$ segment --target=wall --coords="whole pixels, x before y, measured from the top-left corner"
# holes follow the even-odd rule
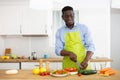
[[[104,8],[88,8],[90,9],[85,8],[80,10],[80,23],[83,23],[84,24],[90,29],[94,44],[95,44],[95,49],[96,47],[94,57],[98,56],[101,57],[106,57],[110,58],[110,8],[107,8],[107,6]]]
[[[49,42],[49,37],[30,37],[16,36],[1,36],[0,39],[0,55],[3,55],[5,48],[10,48],[12,49],[12,53],[14,53],[18,55],[19,56],[24,56],[28,57],[31,53],[33,51],[37,52],[37,54],[38,58],[43,57],[44,54],[46,54],[50,57],[57,57],[54,51],[54,48],[52,47],[50,47]]]
[[[120,70],[120,63],[119,65],[120,59],[120,52],[119,54],[120,50],[120,35],[119,37],[120,31],[120,9],[112,9],[111,12],[111,57],[113,60],[112,64],[110,65],[114,68]]]

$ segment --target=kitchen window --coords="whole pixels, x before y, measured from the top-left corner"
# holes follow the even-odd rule
[[[59,10],[54,10],[52,13],[52,22],[53,20],[52,25],[52,45],[55,46],[55,40],[56,32],[61,26],[62,28],[63,23],[64,25],[64,20],[63,22],[61,15],[62,17],[62,12]],[[75,15],[75,22],[79,22],[79,11],[77,10],[74,11]]]

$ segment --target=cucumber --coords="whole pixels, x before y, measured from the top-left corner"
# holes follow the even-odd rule
[[[85,70],[77,70],[79,71],[77,72],[82,74],[84,71]]]
[[[80,73],[84,75],[96,74],[97,72],[97,70],[79,70],[78,73]]]

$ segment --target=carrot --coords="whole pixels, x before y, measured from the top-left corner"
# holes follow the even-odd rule
[[[102,74],[103,74],[107,71],[112,69],[108,67],[108,68],[101,69],[100,72]]]
[[[116,71],[110,68],[105,68],[101,70],[100,71],[100,75],[106,76],[110,76],[111,75],[116,74]]]
[[[117,72],[116,71],[111,69],[111,70],[106,71],[105,74],[113,75]]]

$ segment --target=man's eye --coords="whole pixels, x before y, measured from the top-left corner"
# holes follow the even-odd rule
[[[69,18],[69,16],[65,16],[65,18]]]
[[[73,18],[73,16],[65,16],[65,18]]]

